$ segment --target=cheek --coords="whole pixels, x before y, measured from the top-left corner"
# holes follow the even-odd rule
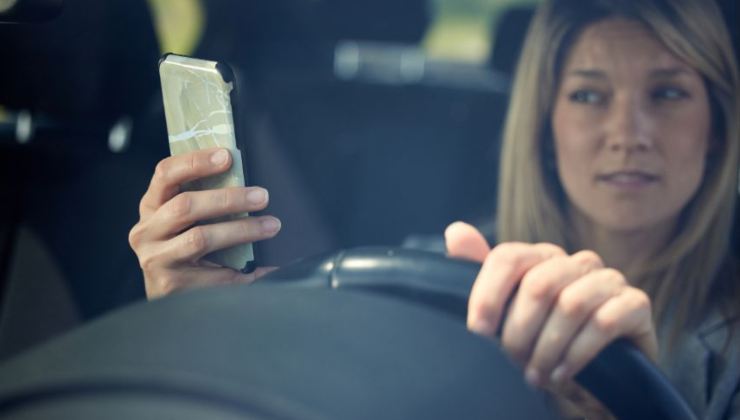
[[[666,164],[666,175],[669,181],[673,180],[673,189],[677,191],[688,200],[698,188],[704,175],[707,156],[709,149],[711,126],[708,105],[704,107],[698,107],[692,112],[687,112],[679,118],[674,119],[671,123],[662,125],[663,138],[660,150]]]
[[[590,199],[593,187],[593,170],[590,166],[589,162],[593,162],[594,158],[594,154],[590,152],[588,145],[581,144],[580,139],[571,138],[567,139],[562,139],[556,142],[557,177],[566,195],[570,201],[579,202]]]
[[[598,152],[597,143],[594,139],[593,129],[590,124],[585,123],[576,110],[571,109],[566,105],[559,103],[553,112],[552,122],[554,150],[559,176],[565,190],[571,193],[572,187],[588,183],[591,176],[590,162],[593,162]]]
[[[674,147],[666,148],[666,155],[667,168],[666,175],[668,183],[679,199],[685,204],[690,200],[698,189],[704,176],[706,164],[706,157],[708,145],[708,141],[704,140],[688,139],[682,144],[675,144]]]

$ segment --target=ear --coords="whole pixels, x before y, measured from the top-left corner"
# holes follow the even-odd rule
[[[475,227],[463,222],[454,222],[445,229],[445,239],[448,255],[452,257],[471,260],[479,262],[483,262],[491,249],[486,239]]]

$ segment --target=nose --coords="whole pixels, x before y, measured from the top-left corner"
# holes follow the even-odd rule
[[[653,146],[653,141],[650,126],[650,118],[639,98],[631,97],[615,98],[610,107],[607,128],[606,145],[609,150],[615,152],[644,152],[650,150]]]

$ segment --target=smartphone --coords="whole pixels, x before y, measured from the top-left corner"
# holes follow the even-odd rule
[[[236,82],[233,71],[224,63],[166,53],[159,61],[159,70],[170,151],[173,156],[205,148],[220,147],[228,149],[231,153],[232,165],[227,172],[191,182],[183,186],[184,190],[204,190],[245,186],[246,179],[242,153],[243,147],[237,142],[234,109],[236,94]],[[243,272],[251,272],[254,268],[254,252],[251,244],[241,244],[236,246],[214,252],[204,257],[208,261]],[[247,217],[249,213],[241,213],[204,221],[203,223],[215,223]]]

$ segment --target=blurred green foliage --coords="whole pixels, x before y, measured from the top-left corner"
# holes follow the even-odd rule
[[[434,20],[423,42],[423,46],[430,56],[435,58],[467,61],[472,62],[484,62],[487,58],[492,46],[495,41],[492,34],[501,12],[507,8],[518,5],[536,5],[541,0],[430,0],[433,12]]]

